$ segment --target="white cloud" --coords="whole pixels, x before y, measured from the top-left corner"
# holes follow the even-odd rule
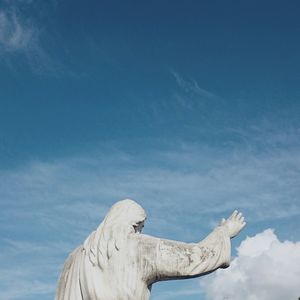
[[[238,249],[238,255],[232,262],[230,268],[224,270],[220,270],[206,278],[201,280],[201,285],[207,295],[207,299],[218,300],[263,300],[297,300],[300,295],[300,242],[283,241],[279,241],[273,230],[268,229],[253,237],[249,237],[243,241]]]

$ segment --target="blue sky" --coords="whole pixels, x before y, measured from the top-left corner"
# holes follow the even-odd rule
[[[233,244],[235,249],[245,239],[272,228],[280,241],[286,240],[296,245],[300,238],[300,138],[300,82],[299,1],[135,1],[5,0],[0,3],[0,243],[0,298],[6,300],[53,299],[57,276],[68,253],[81,242],[98,225],[108,209],[115,201],[129,197],[139,202],[149,212],[145,231],[149,234],[189,242],[199,240],[209,233],[222,217],[229,215],[236,207],[245,214],[249,224]],[[211,293],[201,285],[201,278],[188,281],[160,283],[154,286],[152,299],[210,299]],[[275,240],[268,230],[263,238]]]

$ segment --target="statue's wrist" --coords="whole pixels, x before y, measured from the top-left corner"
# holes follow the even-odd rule
[[[226,232],[230,239],[233,238],[233,237],[227,225],[226,227],[226,224],[222,224],[218,226],[222,228],[224,228],[222,229]]]

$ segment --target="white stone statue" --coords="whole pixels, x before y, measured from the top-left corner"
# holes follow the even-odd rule
[[[220,225],[215,228],[205,239],[197,243],[186,243],[158,238],[141,234],[146,218],[145,212],[141,206],[135,202],[127,199],[114,204],[99,227],[88,236],[84,243],[72,252],[65,263],[57,288],[56,300],[147,300],[150,296],[151,288],[153,283],[164,280],[183,279],[195,277],[209,273],[219,268],[227,268],[230,263],[231,246],[230,239],[237,235],[245,225],[244,218],[241,213],[235,211],[227,220],[223,219]]]

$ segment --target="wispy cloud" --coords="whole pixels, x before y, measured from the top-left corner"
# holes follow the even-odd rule
[[[199,86],[198,82],[194,80],[186,80],[177,73],[178,72],[172,71],[172,74],[176,80],[177,84],[187,93],[193,93],[196,95],[207,98],[212,98],[217,97],[215,94]]]
[[[5,300],[24,299],[34,299],[35,296],[42,297],[52,295],[55,288],[56,279],[54,275],[57,268],[53,267],[59,263],[57,254],[64,250],[64,243],[48,243],[47,241],[37,242],[31,242],[27,240],[1,239],[1,247],[2,251],[0,257],[0,263],[1,267],[0,274],[1,287],[0,298]]]
[[[16,62],[16,57],[20,57],[35,73],[40,73],[57,74],[60,68],[59,63],[53,60],[45,49],[41,42],[41,33],[45,34],[43,25],[34,18],[32,14],[24,13],[29,11],[35,4],[35,2],[30,0],[6,0],[0,7],[0,56],[1,60],[10,70],[15,71],[17,65]]]
[[[31,280],[25,280],[23,281],[13,274],[9,274],[12,276],[6,277],[5,275],[5,280],[6,280],[10,279],[10,283],[14,283],[15,289],[3,290],[1,291],[1,295],[2,299],[8,300],[23,299],[32,299],[35,295],[39,295],[39,297],[46,295],[52,292],[55,287],[55,285],[51,284],[45,284],[45,283],[38,280],[33,281]]]
[[[2,10],[0,13],[0,49],[2,52],[27,52],[32,50],[37,47],[38,31],[35,27],[27,22],[27,23],[19,16],[17,15],[16,11],[12,10],[13,11],[7,10],[8,11]]]
[[[171,73],[177,83],[178,89],[173,91],[173,96],[179,105],[183,107],[191,110],[196,108],[202,105],[207,101],[211,101],[221,99],[217,95],[206,89],[202,88],[196,80],[190,80],[184,79],[181,75],[176,72],[172,70]]]

